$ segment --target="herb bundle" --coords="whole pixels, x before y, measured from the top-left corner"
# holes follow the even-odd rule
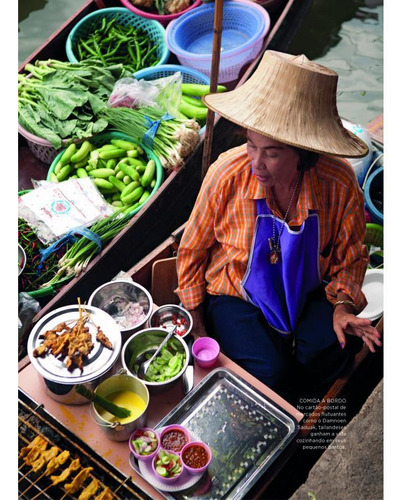
[[[85,270],[92,258],[98,253],[99,249],[97,243],[83,236],[76,240],[69,249],[58,262],[56,271],[54,275],[43,287],[53,285],[63,278],[71,276],[76,276]],[[131,213],[124,215],[118,210],[109,216],[99,220],[92,225],[89,229],[98,235],[103,245],[112,240],[125,226],[132,217]]]
[[[119,107],[115,108],[106,108],[100,111],[98,116],[105,119],[111,126],[120,131],[140,140],[144,140],[146,133],[150,130],[152,122],[160,122],[152,139],[153,145],[153,150],[160,160],[163,167],[170,170],[183,166],[185,160],[194,150],[199,141],[200,137],[199,133],[200,127],[196,120],[179,118],[162,119],[162,112],[153,108],[141,108],[135,109],[124,107]]]

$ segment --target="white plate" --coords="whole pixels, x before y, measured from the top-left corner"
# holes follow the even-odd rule
[[[157,478],[152,468],[152,459],[149,461],[137,461],[131,452],[130,455],[129,464],[136,472],[140,474],[153,486],[157,489],[162,491],[173,492],[180,491],[189,488],[198,482],[205,472],[194,475],[189,474],[188,471],[184,470],[179,478],[172,483],[165,483]],[[189,432],[193,440],[198,440],[193,434]],[[163,427],[156,430],[160,433],[165,428]]]
[[[379,318],[383,313],[383,275],[384,271],[380,269],[367,269],[362,288],[368,302],[367,307],[357,316],[361,318],[367,318],[373,321]]]

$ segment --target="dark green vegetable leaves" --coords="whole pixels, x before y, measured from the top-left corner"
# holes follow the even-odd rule
[[[18,103],[19,123],[32,134],[47,140],[57,149],[61,148],[63,139],[85,138],[101,132],[107,128],[108,122],[104,119],[96,118],[99,111],[105,107],[116,80],[132,75],[119,64],[104,67],[99,61],[86,61],[76,64],[54,60],[36,61],[35,65],[28,64],[26,68],[30,73],[19,75],[18,96]]]

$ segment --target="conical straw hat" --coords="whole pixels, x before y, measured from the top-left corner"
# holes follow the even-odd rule
[[[368,154],[368,147],[363,141],[344,127],[338,114],[336,102],[336,95],[338,76],[335,72],[319,64],[309,61],[304,55],[296,56],[268,50],[264,55],[257,69],[249,79],[239,87],[229,92],[206,95],[203,100],[208,107],[225,118],[241,126],[290,145],[319,153],[325,153],[343,157],[362,157]]]

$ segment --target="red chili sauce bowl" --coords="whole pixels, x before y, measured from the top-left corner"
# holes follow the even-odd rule
[[[195,475],[200,474],[205,471],[208,467],[211,461],[212,457],[212,453],[210,447],[206,444],[202,442],[194,441],[189,443],[182,449],[181,456],[181,460],[185,470],[187,470],[189,474]]]
[[[160,435],[160,444],[163,449],[179,453],[183,448],[186,445],[191,441],[190,435],[185,427],[179,425],[173,424],[163,429]]]

